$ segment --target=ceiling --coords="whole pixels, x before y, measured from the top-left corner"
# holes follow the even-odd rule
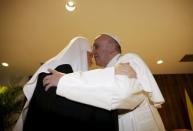
[[[172,74],[193,73],[193,62],[179,62],[182,57],[186,54],[193,54],[193,0],[121,0],[75,0],[77,8],[74,12],[67,12],[64,7],[65,3],[65,0],[0,0],[0,62],[7,62],[10,66],[6,68],[0,65],[0,85],[10,82],[16,81],[34,73],[41,63],[56,55],[59,51],[63,49],[74,36],[81,35],[87,37],[92,45],[92,43],[94,38],[99,34],[105,32],[114,34],[118,36],[121,42],[123,53],[132,52],[139,54],[149,66],[154,74]],[[155,62],[160,59],[164,60],[164,64],[158,65]]]

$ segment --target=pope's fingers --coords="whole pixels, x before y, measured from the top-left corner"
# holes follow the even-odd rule
[[[51,86],[54,86],[51,84],[47,84],[45,88],[45,91],[48,91],[49,90]]]
[[[45,86],[49,83],[45,81],[47,80],[43,80],[43,86]]]
[[[43,82],[43,86],[47,85],[49,81],[49,75],[45,77],[44,76]]]
[[[49,67],[48,71],[53,74],[57,73],[59,72],[53,69],[50,69]]]
[[[124,75],[126,75],[130,78],[137,78],[137,75],[135,71],[131,66],[130,63],[119,63],[115,68],[115,74]]]
[[[135,74],[131,74],[127,76],[130,78],[137,78],[137,75]]]
[[[120,63],[117,65],[122,65],[122,66],[126,65],[130,65],[130,63]]]

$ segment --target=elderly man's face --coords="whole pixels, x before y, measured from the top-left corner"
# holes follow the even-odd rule
[[[112,58],[111,55],[112,51],[114,51],[114,49],[111,42],[110,44],[109,41],[109,37],[105,35],[102,35],[100,36],[96,39],[95,40],[93,46],[93,51],[92,49],[93,55],[94,57],[97,65],[100,66],[105,67]]]

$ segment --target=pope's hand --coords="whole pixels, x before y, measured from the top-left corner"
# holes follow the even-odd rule
[[[56,87],[58,84],[59,80],[63,75],[64,77],[64,73],[59,72],[55,70],[49,69],[47,70],[52,74],[47,76],[43,79],[43,86],[45,86],[45,91],[49,90],[51,87]]]
[[[120,63],[116,65],[115,68],[115,74],[118,75],[125,75],[129,77],[130,78],[137,78],[136,72],[134,70],[130,65],[129,63]]]

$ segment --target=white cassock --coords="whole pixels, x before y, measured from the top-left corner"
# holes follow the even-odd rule
[[[87,51],[90,51],[90,49],[88,41],[85,37],[77,36],[78,37],[74,37],[65,48],[54,57],[45,62],[43,65],[39,67],[39,68],[34,74],[30,80],[25,84],[23,89],[24,93],[25,97],[26,95],[27,100],[18,120],[14,128],[13,127],[13,131],[22,131],[23,129],[23,123],[25,119],[27,111],[28,111],[28,106],[31,99],[36,86],[37,80],[39,73],[44,72],[48,73],[48,68],[54,69],[58,66],[62,64],[68,64],[72,66],[73,71],[87,71],[88,69],[87,55]]]
[[[83,103],[94,106],[109,110],[118,109],[128,109],[132,111],[121,115],[119,115],[119,131],[165,131],[163,123],[157,109],[159,107],[165,102],[163,97],[153,76],[149,69],[143,61],[137,55],[130,53],[123,56],[118,55],[113,58],[109,63],[105,69],[99,69],[86,72],[78,72],[66,75],[62,77],[59,81],[56,93],[59,95],[78,102]],[[113,66],[118,63],[129,63],[136,72],[137,74],[137,78],[128,78],[127,76],[119,75],[115,75]]]

